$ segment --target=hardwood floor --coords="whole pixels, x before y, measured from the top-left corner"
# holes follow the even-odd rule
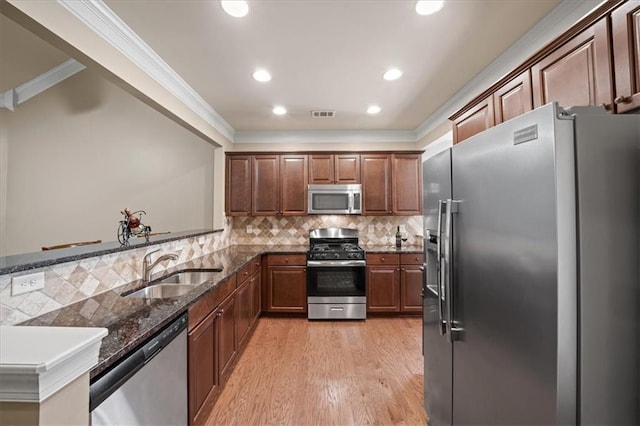
[[[207,421],[207,425],[378,425],[401,424],[409,425],[426,424],[426,416],[422,406],[423,394],[423,360],[421,352],[421,318],[370,318],[365,321],[309,321],[303,318],[268,318],[261,318],[257,328]]]

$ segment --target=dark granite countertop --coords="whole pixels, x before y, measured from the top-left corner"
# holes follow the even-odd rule
[[[177,266],[166,273],[169,274],[176,271],[202,269],[223,268],[222,272],[217,272],[214,279],[195,287],[188,293],[179,297],[167,299],[146,299],[121,297],[122,293],[144,286],[141,280],[127,284],[25,322],[19,325],[44,326],[105,327],[110,332],[102,341],[98,363],[91,371],[92,378],[97,376],[170,322],[185,312],[193,304],[227,278],[238,271],[257,255],[272,253],[306,253],[308,246],[232,246]]]
[[[422,246],[417,246],[413,245],[409,246],[408,245],[404,245],[399,249],[394,246],[388,245],[389,246],[381,245],[370,245],[366,244],[360,246],[368,253],[382,253],[386,254],[393,253],[397,253],[416,254],[423,253],[423,249]]]
[[[222,272],[216,272],[212,280],[195,287],[188,293],[179,297],[167,299],[122,298],[121,294],[144,286],[141,280],[135,281],[25,322],[19,325],[44,326],[106,327],[110,333],[103,339],[98,362],[91,372],[92,378],[97,376],[166,325],[185,312],[203,296],[240,269],[258,255],[274,253],[287,254],[300,254],[308,251],[308,246],[282,246],[247,246],[232,246],[177,266],[167,271],[165,276],[175,271],[222,268]],[[369,253],[422,253],[422,248],[417,246],[405,246],[400,249],[390,246],[366,245],[362,247]]]

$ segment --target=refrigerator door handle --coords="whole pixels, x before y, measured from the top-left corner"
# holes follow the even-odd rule
[[[447,304],[446,320],[445,320],[449,342],[453,342],[460,339],[463,330],[453,318],[453,304],[454,298],[452,276],[453,278],[452,245],[453,214],[458,213],[458,205],[461,201],[449,199],[445,202],[446,206],[445,219],[444,257],[445,269],[443,274],[445,286],[445,296]]]
[[[438,204],[437,238],[437,253],[436,289],[436,293],[438,300],[437,308],[438,312],[438,329],[441,336],[445,335],[447,327],[443,315],[443,307],[442,282],[443,284],[442,275],[444,270],[443,266],[442,247],[441,243],[442,237],[442,222],[443,206],[447,202],[439,199]]]

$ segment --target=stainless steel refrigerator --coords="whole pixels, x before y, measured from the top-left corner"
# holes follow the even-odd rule
[[[424,209],[426,276],[424,288],[424,405],[432,425],[455,425],[640,424],[638,307],[639,303],[640,115],[613,115],[591,107],[563,109],[552,103],[485,131],[424,162]]]

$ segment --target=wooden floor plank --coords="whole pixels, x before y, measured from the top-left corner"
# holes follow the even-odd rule
[[[370,318],[365,321],[309,321],[303,318],[262,318],[207,421],[207,425],[409,425],[426,424],[426,416],[422,405],[423,393],[423,360],[421,352],[421,318]]]

